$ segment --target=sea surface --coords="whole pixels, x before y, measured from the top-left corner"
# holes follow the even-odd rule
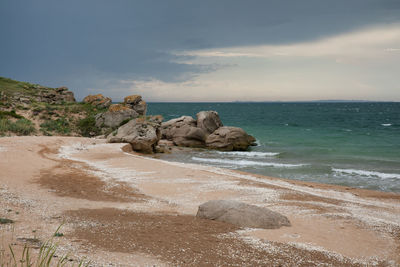
[[[339,102],[335,103],[325,102],[291,103],[148,103],[148,115],[160,114],[164,116],[164,121],[184,115],[196,117],[196,113],[203,110],[214,110],[218,112],[224,125],[241,127],[256,138],[258,146],[252,147],[247,152],[225,152],[201,150],[186,153],[168,154],[162,155],[162,159],[173,161],[203,164],[255,173],[269,176],[332,184],[336,184],[369,189],[396,192],[400,192],[400,103],[364,102]]]

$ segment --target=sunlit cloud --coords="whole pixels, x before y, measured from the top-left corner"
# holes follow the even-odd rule
[[[383,56],[385,52],[392,52],[399,51],[400,41],[400,24],[389,25],[391,26],[386,25],[343,34],[327,38],[307,42],[288,44],[290,45],[267,45],[251,46],[231,47],[215,49],[201,50],[197,50],[174,52],[176,55],[180,55],[200,57],[246,57],[261,58],[284,57],[345,57],[349,56],[363,58],[371,58]]]
[[[393,80],[400,72],[399,62],[400,58],[400,24],[389,25],[380,26],[307,42],[279,45],[246,46],[174,52],[175,55],[185,56],[190,64],[219,65],[214,71],[200,74],[189,80],[178,82],[166,82],[154,78],[138,80],[125,80],[120,82],[133,93],[139,93],[145,96],[151,101],[255,101],[340,99],[367,100],[391,100],[400,101],[400,86]]]

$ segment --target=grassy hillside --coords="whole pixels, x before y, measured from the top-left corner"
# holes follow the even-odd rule
[[[0,136],[27,135],[56,135],[79,136],[91,136],[100,134],[100,129],[96,128],[94,124],[94,117],[97,113],[105,111],[88,104],[80,103],[76,103],[72,93],[66,87],[56,88],[52,88],[30,83],[17,81],[11,79],[0,77]]]

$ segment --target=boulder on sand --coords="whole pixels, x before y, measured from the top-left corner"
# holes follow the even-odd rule
[[[206,144],[207,148],[222,150],[226,151],[239,150],[247,150],[248,147],[254,144],[255,138],[247,134],[243,129],[236,127],[230,127],[224,126],[219,128],[209,135],[206,140]]]
[[[197,120],[197,127],[202,129],[208,133],[206,134],[210,134],[214,132],[218,128],[223,126],[222,122],[217,112],[215,111],[202,111],[196,114]]]
[[[287,217],[284,216],[279,213],[272,211],[268,209],[236,201],[228,200],[212,200],[200,205],[196,216],[200,218],[215,220],[230,223],[242,227],[257,228],[272,229],[276,229],[282,226],[291,226],[290,222]]]
[[[160,123],[156,120],[147,120],[143,118],[138,118],[132,120],[118,128],[117,132],[112,133],[107,137],[107,141],[111,143],[130,143],[134,151],[145,153],[152,153],[154,152],[158,142],[160,139],[160,133],[159,129]]]

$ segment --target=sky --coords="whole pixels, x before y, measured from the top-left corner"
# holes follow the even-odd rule
[[[146,101],[188,101],[192,102],[213,101],[279,101],[346,100],[400,101],[400,0],[174,0],[2,0],[0,4],[0,76],[54,87],[68,86],[79,100],[89,94],[101,93],[119,102],[125,95],[140,94]]]

